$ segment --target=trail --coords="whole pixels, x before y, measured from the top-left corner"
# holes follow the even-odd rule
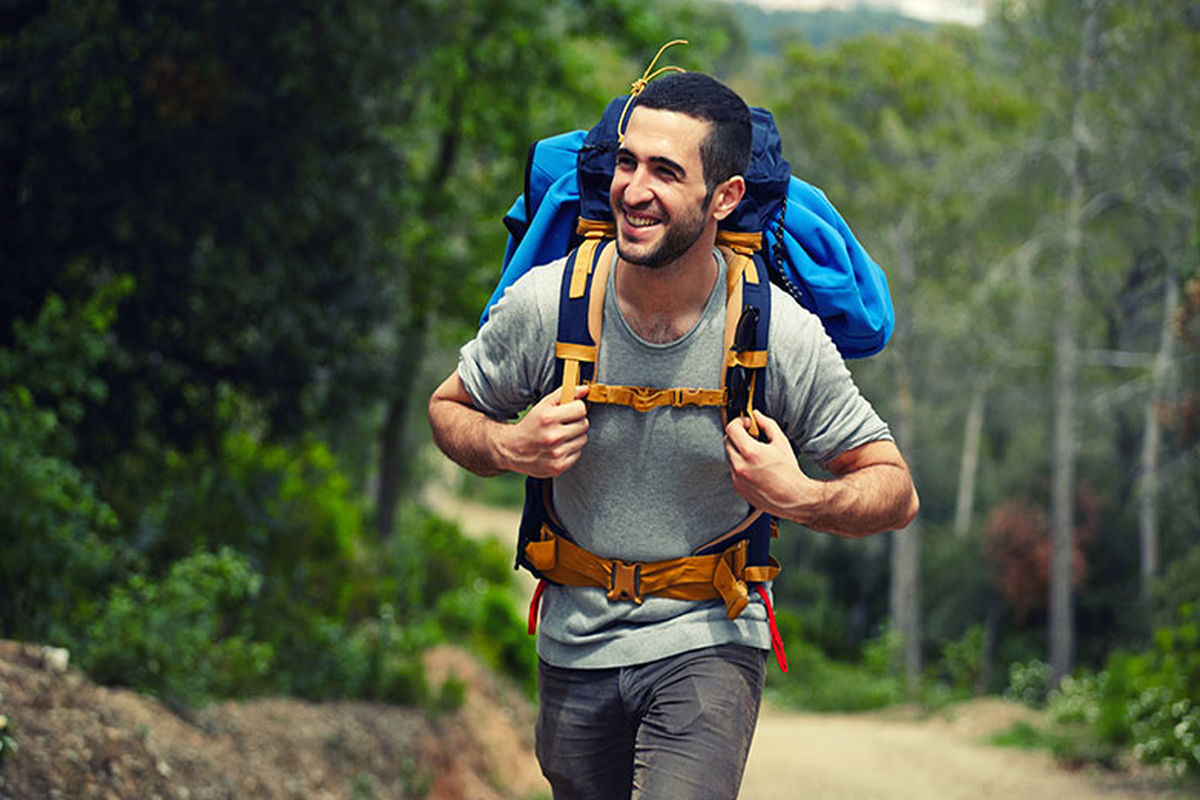
[[[1047,753],[1014,750],[985,744],[986,733],[1004,729],[1027,711],[997,699],[974,700],[949,712],[954,718],[917,719],[910,714],[823,715],[787,712],[766,707],[760,717],[740,796],[744,800],[1009,800],[1145,800],[1178,796],[1149,780],[1091,770],[1070,771],[1057,765]]]

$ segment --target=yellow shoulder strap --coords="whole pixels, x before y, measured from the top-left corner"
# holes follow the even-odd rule
[[[588,290],[588,274],[594,269],[590,285],[590,294],[588,298],[588,325],[593,344],[588,346],[556,341],[556,357],[564,360],[563,379],[560,396],[560,403],[572,402],[581,374],[580,364],[584,362],[597,363],[603,312],[603,303],[612,262],[613,240],[589,236],[579,247],[574,264],[568,296],[574,299],[582,298]],[[596,259],[596,249],[602,247],[600,254]]]

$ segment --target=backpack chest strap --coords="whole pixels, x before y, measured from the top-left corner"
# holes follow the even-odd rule
[[[653,388],[603,384],[592,381],[587,398],[589,403],[612,404],[628,406],[638,411],[644,412],[663,406],[683,407],[687,406],[712,407],[724,407],[726,400],[726,391],[717,389],[687,388]]]

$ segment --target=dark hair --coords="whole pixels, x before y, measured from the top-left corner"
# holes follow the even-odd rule
[[[718,184],[735,175],[744,174],[750,161],[752,148],[752,124],[749,110],[743,99],[735,92],[709,75],[696,72],[671,73],[651,81],[635,101],[635,106],[681,113],[711,123],[711,129],[699,148],[706,186],[710,195]]]

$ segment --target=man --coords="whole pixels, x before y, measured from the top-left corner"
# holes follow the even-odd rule
[[[748,506],[833,534],[857,537],[907,526],[919,505],[907,466],[883,423],[860,394],[818,320],[777,289],[770,318],[767,415],[755,412],[763,440],[751,435],[745,417],[722,424],[718,410],[668,407],[642,412],[625,406],[588,404],[585,384],[565,403],[554,381],[556,325],[563,260],[525,274],[493,309],[489,320],[462,350],[458,368],[434,391],[428,411],[436,442],[454,461],[483,476],[509,471],[553,479],[553,507],[575,544],[604,558],[646,562],[683,557],[746,517]],[[557,798],[736,798],[756,721],[770,641],[765,604],[755,600],[732,620],[721,601],[646,596],[641,603],[610,599],[603,588],[551,585],[546,590],[539,633],[538,758]],[[746,189],[743,174],[750,159],[751,121],[744,101],[708,75],[685,73],[657,79],[638,96],[630,113],[610,190],[617,245],[604,306],[597,380],[620,385],[721,387],[726,264],[715,242],[718,224],[736,208]],[[823,464],[833,479],[811,480],[799,468],[796,451]]]

